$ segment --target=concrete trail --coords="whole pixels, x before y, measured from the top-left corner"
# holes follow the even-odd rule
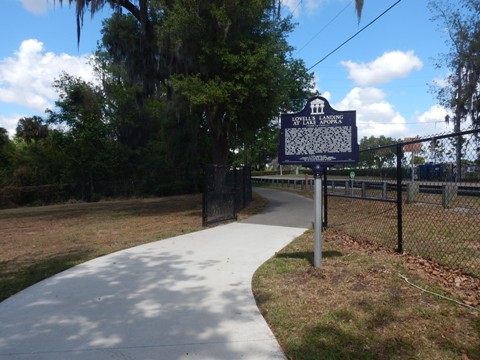
[[[233,223],[124,250],[82,264],[43,281],[0,303],[0,360],[119,359],[164,360],[197,359],[285,359],[277,342],[258,310],[251,291],[251,279],[256,269],[276,252],[305,231],[312,222],[303,219],[313,206],[311,201],[283,192],[259,189],[262,194],[270,200],[270,205],[264,213],[256,215],[241,223]],[[301,214],[302,222],[294,223],[292,214]],[[278,226],[284,216],[286,226]]]

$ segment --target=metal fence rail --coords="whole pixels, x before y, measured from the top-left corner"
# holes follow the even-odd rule
[[[237,212],[241,210],[251,202],[252,198],[251,171],[249,166],[245,166],[241,168],[231,168],[227,166],[213,165],[206,165],[204,169],[205,173],[205,185],[203,195],[203,211],[202,218],[203,226],[207,226],[219,222],[237,219]]]

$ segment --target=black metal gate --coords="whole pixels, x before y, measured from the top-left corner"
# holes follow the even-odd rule
[[[237,212],[241,210],[251,202],[252,198],[251,171],[250,165],[239,168],[234,168],[227,166],[209,164],[204,166],[205,174],[205,185],[203,195],[203,226],[207,226],[215,223],[237,219]]]

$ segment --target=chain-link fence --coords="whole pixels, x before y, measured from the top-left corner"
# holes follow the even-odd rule
[[[250,203],[252,199],[251,173],[250,166],[245,166],[241,168],[231,168],[227,166],[213,165],[205,165],[205,186],[203,196],[203,226],[207,226],[214,223],[230,220],[235,220],[238,212]]]
[[[480,145],[479,130],[425,138],[411,139],[402,143],[361,151],[359,166],[346,169],[327,169],[328,198],[328,226],[348,233],[358,238],[419,256],[451,268],[460,268],[465,272],[480,277]]]

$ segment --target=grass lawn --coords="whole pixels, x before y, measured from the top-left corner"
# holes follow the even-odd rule
[[[289,359],[456,359],[467,360],[480,359],[480,316],[479,312],[480,286],[479,280],[453,273],[453,282],[444,283],[436,273],[447,271],[420,259],[401,255],[367,245],[339,233],[324,232],[323,265],[321,269],[313,269],[313,233],[309,231],[277,254],[256,272],[252,285],[257,303]],[[0,301],[32,284],[81,262],[122,249],[201,229],[201,195],[190,195],[174,197],[91,203],[79,203],[51,206],[0,210]],[[422,287],[476,306],[476,310],[460,306],[412,287],[399,274]],[[239,215],[241,219],[263,208],[266,202],[255,194],[253,203]]]
[[[95,203],[75,203],[59,205],[0,210],[0,301],[37,282],[75,265],[97,257],[123,249],[146,243],[163,239],[202,229],[202,214],[201,195],[187,195],[172,197],[99,202]],[[264,206],[265,201],[256,195],[253,202],[239,214],[240,218]]]
[[[321,268],[313,268],[313,233],[309,231],[295,240],[256,271],[252,284],[254,293],[260,309],[289,359],[480,359],[480,307],[467,308],[422,291],[408,284],[401,276],[405,276],[410,282],[434,292],[462,300],[464,295],[460,289],[445,288],[424,267],[424,262],[358,242],[347,236],[329,231],[323,233],[323,263]],[[477,282],[477,294],[480,299]]]

